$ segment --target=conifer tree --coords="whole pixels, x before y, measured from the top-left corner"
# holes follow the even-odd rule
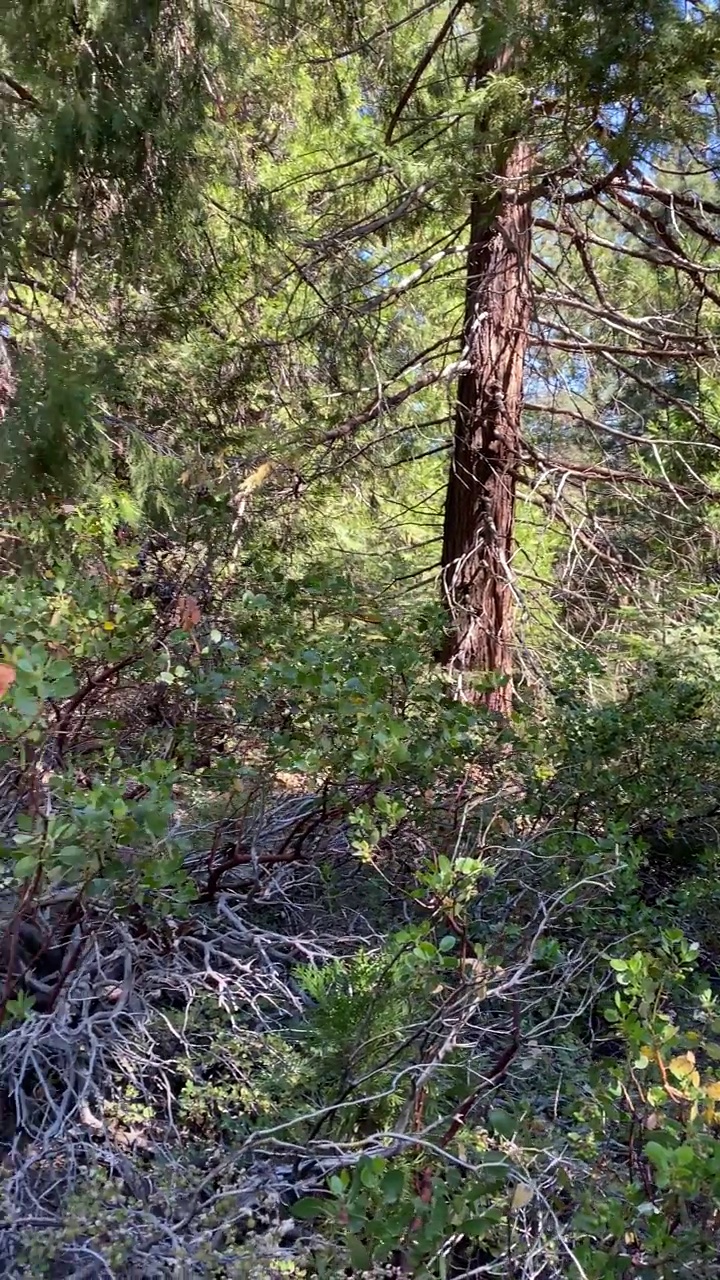
[[[715,207],[699,190],[713,181],[699,156],[712,135],[719,32],[717,12],[693,5],[684,11],[671,0],[586,4],[568,0],[561,5],[465,4],[431,6],[407,17],[388,6],[371,36],[358,20],[351,43],[383,142],[378,166],[391,174],[412,173],[420,179],[391,207],[359,220],[354,232],[371,261],[378,235],[388,281],[397,280],[393,261],[416,261],[415,278],[378,296],[377,319],[409,314],[409,290],[424,291],[415,315],[438,323],[444,292],[411,242],[420,228],[435,248],[442,230],[468,226],[463,325],[445,330],[448,344],[417,351],[414,367],[423,371],[410,390],[414,395],[458,370],[453,452],[444,513],[442,584],[450,621],[443,658],[459,675],[465,696],[473,697],[473,672],[502,678],[486,699],[504,713],[512,705],[512,671],[516,664],[515,607],[516,496],[518,484],[528,477],[536,498],[573,529],[587,519],[557,506],[555,493],[597,483],[645,485],[658,448],[649,437],[651,410],[623,470],[610,465],[622,383],[648,389],[655,409],[679,404],[664,376],[667,367],[704,359],[710,348],[703,307],[711,298],[703,266],[693,260],[694,248],[716,244]],[[409,391],[391,392],[393,373],[376,398],[329,434],[330,443],[357,437],[369,423],[398,421]],[[636,310],[648,300],[626,280],[644,262],[651,280],[672,267],[678,292],[652,324]],[[533,439],[536,428],[544,434],[555,421],[562,451],[584,425],[584,461],[543,456]],[[592,398],[603,381],[597,414],[576,399]],[[594,555],[604,553],[590,532],[579,530]],[[688,325],[691,294],[698,308],[694,333]],[[670,155],[679,165],[674,178],[662,176]],[[703,431],[702,414],[694,411],[695,433]],[[608,436],[597,455],[597,430]],[[427,395],[428,416],[439,404]],[[454,341],[456,364],[446,363]],[[523,397],[534,406],[522,415]]]

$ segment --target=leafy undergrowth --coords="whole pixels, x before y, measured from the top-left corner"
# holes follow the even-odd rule
[[[511,730],[453,699],[429,660],[435,638],[431,614],[398,622],[306,566],[270,598],[253,579],[253,557],[238,565],[201,545],[117,538],[117,511],[110,505],[64,513],[61,530],[34,547],[45,577],[10,559],[2,583],[3,973],[0,1061],[3,1212],[0,1257],[7,1276],[370,1276],[657,1277],[718,1275],[720,1048],[716,897],[718,764],[715,678],[699,643],[669,676],[649,664],[603,705],[589,697],[583,659],[559,676],[554,701],[520,710]]]
[[[408,922],[384,931],[356,903],[373,898],[339,836],[315,838],[306,865],[284,864],[267,875],[252,905],[242,881],[230,879],[216,900],[175,919],[167,890],[141,919],[93,904],[83,917],[84,944],[49,1014],[16,1009],[1,1030],[4,1104],[3,1269],[8,1275],[335,1276],[343,1274],[476,1275],[576,1275],[674,1274],[692,1256],[699,1275],[715,1275],[714,1223],[720,1179],[720,1148],[715,1132],[720,1025],[711,984],[697,980],[695,950],[678,932],[664,931],[655,946],[611,934],[613,866],[551,888],[547,881],[567,877],[529,846],[496,852],[492,876],[464,851],[473,840],[468,813],[455,856],[454,926],[471,877],[488,876],[487,903],[472,901],[461,940],[443,911],[427,912],[426,890],[407,899]],[[263,813],[253,833],[259,852],[274,848],[298,820],[295,800]],[[587,916],[605,917],[607,951],[588,941]]]

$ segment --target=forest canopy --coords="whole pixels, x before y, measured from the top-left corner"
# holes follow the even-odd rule
[[[720,1277],[720,889],[720,12],[713,0],[262,0],[6,0],[0,37],[0,1141],[3,1167],[0,1271],[8,1276],[377,1277],[625,1280]]]

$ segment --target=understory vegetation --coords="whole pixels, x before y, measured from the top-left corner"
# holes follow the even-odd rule
[[[0,46],[0,1275],[12,1277],[470,1280],[720,1279],[720,296],[719,16],[715,5],[665,0],[435,3],[219,0],[5,0]]]

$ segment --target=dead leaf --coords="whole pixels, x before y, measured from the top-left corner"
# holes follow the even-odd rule
[[[183,630],[190,631],[202,621],[202,613],[196,599],[190,595],[182,595],[178,598],[177,605],[178,626]]]
[[[260,488],[274,470],[275,464],[269,460],[263,463],[244,480],[239,487],[238,493],[248,495]]]
[[[16,672],[14,667],[4,663],[0,665],[0,699],[4,696],[16,678]]]
[[[532,1200],[534,1196],[534,1191],[533,1187],[527,1184],[521,1182],[516,1185],[513,1195],[511,1205],[511,1211],[515,1212],[520,1210],[527,1206]]]
[[[707,1086],[705,1091],[708,1098],[712,1099],[714,1101],[720,1101],[720,1081],[714,1082]]]

